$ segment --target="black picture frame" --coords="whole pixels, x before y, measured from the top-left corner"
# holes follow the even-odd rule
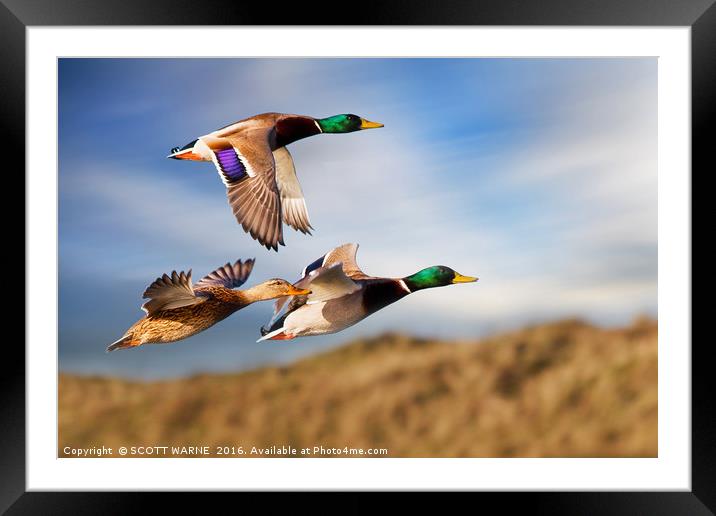
[[[56,25],[458,25],[691,26],[692,60],[692,169],[704,175],[714,169],[708,161],[712,146],[707,125],[716,119],[716,0],[510,0],[434,2],[421,0],[344,4],[321,2],[287,4],[277,8],[266,3],[172,0],[107,0],[90,2],[82,0],[0,0],[0,54],[4,68],[0,78],[0,123],[3,147],[33,151],[25,146],[25,31],[28,26]],[[714,377],[706,352],[707,341],[692,347],[692,490],[688,492],[482,493],[478,495],[500,504],[501,513],[528,506],[530,512],[550,514],[714,514],[716,510],[716,433],[714,425]],[[0,454],[0,510],[9,514],[69,514],[128,513],[159,497],[167,512],[175,505],[183,513],[195,508],[206,509],[205,502],[190,499],[186,494],[125,493],[25,492],[25,356],[23,350],[7,342],[0,394],[2,400]],[[375,507],[374,494],[361,496],[355,493],[341,501],[341,513],[370,511]],[[303,498],[315,507],[330,507],[325,495],[313,502],[314,495],[308,494]],[[24,169],[24,152],[19,152],[15,170]],[[421,495],[412,498],[428,509]],[[692,345],[688,341],[674,345]]]

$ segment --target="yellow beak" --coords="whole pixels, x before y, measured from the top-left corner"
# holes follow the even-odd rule
[[[458,273],[455,273],[455,276],[452,281],[453,284],[458,283],[465,283],[474,282],[478,281],[479,278],[476,277],[464,276]]]
[[[380,123],[368,121],[368,120],[361,118],[361,124],[360,129],[364,129],[379,128],[384,127],[384,125]]]
[[[291,287],[291,289],[287,291],[287,295],[306,295],[311,294],[311,290],[305,289],[297,289],[293,287]]]

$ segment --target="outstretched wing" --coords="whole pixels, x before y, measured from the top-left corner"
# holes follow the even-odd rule
[[[241,224],[244,230],[268,249],[278,250],[278,245],[284,245],[281,217],[281,209],[278,190],[272,175],[262,174],[253,178],[246,178],[239,182],[228,187],[227,196],[237,221]]]
[[[328,267],[337,263],[342,263],[343,270],[350,279],[355,280],[371,279],[372,277],[365,274],[357,265],[356,256],[359,245],[356,243],[347,243],[334,249],[325,255],[323,260],[322,267]]]
[[[202,138],[212,152],[212,159],[226,187],[229,203],[236,218],[245,231],[267,248],[277,250],[279,244],[283,245],[280,195],[276,180],[275,160],[269,144],[274,124],[250,126],[227,134],[219,132]]]
[[[237,260],[232,266],[229,262],[223,266],[216,269],[201,279],[196,285],[196,289],[200,289],[204,287],[215,286],[222,286],[230,289],[239,287],[246,281],[252,270],[255,262],[255,259],[249,259],[244,262]]]
[[[276,173],[276,180],[280,195],[283,221],[295,229],[305,234],[310,234],[310,229],[313,229],[310,222],[303,193],[295,171],[295,167],[290,153],[285,147],[281,147],[273,151]]]
[[[311,274],[306,288],[310,288],[311,292],[307,297],[307,303],[310,304],[332,300],[350,294],[360,289],[360,286],[347,276],[344,271],[341,263],[336,263],[331,266],[318,269]]]
[[[150,299],[142,305],[142,309],[150,316],[157,312],[196,304],[204,301],[207,298],[197,297],[192,287],[191,280],[191,269],[188,273],[172,271],[171,276],[165,274],[161,277],[156,279],[143,293],[143,299]]]
[[[310,304],[328,301],[350,294],[360,289],[359,285],[345,275],[340,262],[328,267],[321,267],[312,270],[294,284],[297,288],[304,289],[310,288],[312,294],[296,296],[286,296],[278,299],[274,306],[274,313],[269,323],[264,329],[276,329],[278,322],[283,320],[292,312],[305,304]]]
[[[350,280],[356,281],[372,278],[361,271],[356,262],[356,255],[359,244],[353,243],[349,243],[336,248],[312,262],[304,268],[301,274],[301,278],[293,284],[296,288],[303,289],[309,288],[312,280],[321,269],[329,268],[330,266],[340,263],[345,274]],[[277,299],[274,304],[274,318],[280,313],[286,304],[292,297],[290,296]]]

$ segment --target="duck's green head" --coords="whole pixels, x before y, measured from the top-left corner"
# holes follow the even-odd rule
[[[347,133],[367,129],[383,127],[383,124],[369,121],[354,114],[341,114],[316,120],[320,127],[323,133]]]
[[[447,266],[433,266],[424,269],[414,274],[403,279],[407,286],[412,291],[428,288],[440,287],[458,283],[463,283],[474,282],[479,279],[475,277],[463,276]]]

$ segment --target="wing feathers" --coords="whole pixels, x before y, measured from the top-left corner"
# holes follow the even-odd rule
[[[276,173],[276,181],[280,194],[282,209],[283,221],[297,230],[310,235],[310,229],[313,229],[310,223],[303,193],[299,182],[296,175],[294,163],[290,153],[285,147],[281,147],[273,151]]]
[[[249,259],[244,262],[238,260],[233,264],[227,263],[223,266],[218,268],[207,275],[196,284],[197,290],[203,287],[216,286],[222,286],[230,289],[239,287],[246,281],[252,270],[255,262],[255,259]]]
[[[353,293],[360,288],[357,284],[348,277],[343,270],[341,263],[337,263],[332,266],[319,269],[312,275],[308,287],[312,292],[307,298],[309,304],[327,301]]]
[[[291,313],[305,304],[312,304],[332,300],[352,293],[362,288],[344,274],[341,263],[337,263],[330,267],[321,267],[314,269],[293,285],[298,289],[311,289],[312,293],[307,296],[287,296],[277,299],[274,305],[274,313],[269,323],[264,329],[270,329],[276,326],[277,322],[282,320]]]
[[[356,257],[359,245],[356,243],[348,243],[338,247],[326,254],[323,263],[324,267],[330,266],[336,263],[342,263],[343,270],[348,277],[354,280],[367,279],[371,278],[362,271],[357,264]]]
[[[275,161],[268,142],[273,125],[269,127],[251,128],[225,136],[234,148],[239,159],[244,166],[248,175],[243,176],[235,181],[227,182],[227,195],[235,217],[245,231],[267,248],[277,250],[279,244],[283,245],[280,195],[276,182]]]
[[[227,189],[228,199],[237,220],[245,231],[267,248],[277,250],[279,245],[284,245],[282,229],[283,222],[306,234],[310,234],[311,226],[303,194],[296,175],[292,158],[286,147],[280,147],[272,152],[270,142],[274,136],[274,120],[270,117],[260,123],[248,125],[244,128],[234,128],[231,132],[220,131],[202,138],[200,142],[212,151],[212,159]]]
[[[278,244],[284,245],[282,233],[280,207],[276,185],[269,182],[262,175],[252,178],[246,178],[239,182],[228,187],[227,195],[235,216],[245,231],[269,249],[278,250]]]
[[[172,309],[199,303],[206,299],[196,297],[191,284],[191,269],[188,273],[172,271],[171,276],[165,274],[157,279],[147,288],[143,294],[143,299],[150,299],[142,305],[142,308],[149,316],[159,311]]]

